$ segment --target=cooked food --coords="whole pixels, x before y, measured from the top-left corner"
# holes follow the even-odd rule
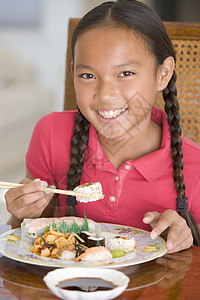
[[[94,183],[87,183],[80,185],[74,189],[74,191],[80,193],[92,196],[92,198],[82,197],[76,196],[76,200],[80,202],[86,202],[84,203],[96,201],[104,198],[104,197],[101,184],[99,183],[101,182],[96,182]]]
[[[32,220],[29,219],[24,221],[22,226],[23,230],[23,235],[26,239],[31,237],[32,243],[34,240],[34,244],[30,251],[33,253],[45,257],[64,260],[85,261],[105,261],[109,263],[115,258],[126,256],[126,254],[136,250],[134,237],[132,238],[117,236],[108,240],[105,247],[105,237],[100,235],[100,225],[91,220],[87,220],[86,214],[84,219],[75,217],[53,218],[44,218]]]
[[[100,235],[101,231],[100,226],[95,222],[89,219],[76,217],[63,217],[59,218],[46,218],[28,219],[24,219],[24,220],[21,225],[22,232],[22,236],[27,239],[28,239],[33,242],[36,238],[41,236],[45,233],[47,228],[51,226],[53,223],[53,227],[59,231],[65,231],[65,233],[70,232],[80,233],[80,232],[85,230],[88,231],[93,232],[98,235]]]
[[[82,254],[75,259],[75,261],[101,261],[103,260],[107,261],[111,261],[112,259],[112,255],[111,253],[106,247],[102,246],[97,246],[99,247],[95,247],[89,248]]]
[[[83,253],[87,248],[87,247],[80,243],[84,241],[75,233],[62,233],[58,231],[57,232],[54,228],[50,227],[50,230],[46,232],[43,236],[39,237],[35,240],[34,245],[31,251],[35,254],[47,257],[57,258],[67,260],[71,260],[75,259],[75,257]]]
[[[117,236],[114,238],[109,240],[107,246],[108,249],[112,252],[112,251],[121,249],[125,254],[132,252],[136,250],[136,246],[135,239],[132,237],[128,238],[128,237]],[[116,253],[115,251],[115,255],[116,257]],[[122,256],[121,253],[120,256]]]
[[[41,236],[36,239],[34,245],[31,250],[35,254],[43,256],[48,257],[65,260],[84,261],[107,261],[109,264],[113,258],[125,257],[127,253],[133,252],[136,250],[134,238],[120,237],[116,237],[112,239],[108,240],[108,244],[105,248],[105,238],[101,236],[97,236],[91,235],[88,237],[86,242],[77,234],[73,232],[71,233],[67,233],[61,232],[55,229],[51,226],[44,235]]]

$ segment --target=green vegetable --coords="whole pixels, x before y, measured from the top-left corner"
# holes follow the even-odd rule
[[[111,253],[114,259],[115,258],[122,257],[126,255],[120,247],[119,249],[111,251]]]
[[[89,229],[87,217],[85,211],[84,212],[84,222],[82,226],[81,227],[81,231],[89,231]]]
[[[80,234],[81,231],[89,231],[88,221],[85,212],[84,213],[84,222],[82,226],[79,226],[75,221],[71,224],[67,224],[63,219],[63,222],[61,224],[57,224],[53,221],[52,225],[46,228],[46,232],[50,230],[50,228],[51,226],[54,230],[59,231],[62,233],[69,233],[73,232],[77,234]]]

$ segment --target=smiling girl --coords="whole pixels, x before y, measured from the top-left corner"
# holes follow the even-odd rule
[[[199,233],[195,220],[200,225],[200,206],[199,202],[200,186],[200,171],[196,163],[200,160],[200,150],[198,146],[181,135],[179,111],[175,85],[176,77],[175,69],[176,56],[170,39],[159,17],[147,6],[140,2],[132,0],[106,2],[96,7],[83,17],[74,32],[72,39],[72,67],[78,110],[53,113],[42,118],[35,127],[26,158],[27,175],[21,182],[26,184],[22,187],[10,190],[6,193],[7,207],[12,216],[9,222],[13,225],[17,225],[25,218],[34,218],[53,213],[49,211],[53,201],[52,196],[41,191],[41,187],[54,184],[61,189],[73,189],[81,183],[100,181],[103,187],[104,199],[89,203],[77,203],[73,196],[67,198],[68,207],[76,207],[77,215],[82,217],[85,210],[88,217],[99,222],[122,224],[150,230],[152,239],[167,231],[167,244],[168,252],[175,252],[189,247],[193,244],[200,244]],[[165,112],[154,107],[155,97],[160,90],[163,94]],[[64,215],[66,210],[66,199],[60,195],[59,202],[60,217]]]

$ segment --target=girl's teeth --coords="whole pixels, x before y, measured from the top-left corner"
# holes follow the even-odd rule
[[[124,110],[125,112],[125,108],[121,109],[106,111],[98,111],[98,113],[104,118],[108,118],[106,119],[113,118],[114,118],[121,114]]]

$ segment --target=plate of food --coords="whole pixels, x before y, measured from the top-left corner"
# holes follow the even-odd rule
[[[118,268],[142,263],[150,261],[163,255],[166,251],[165,241],[160,236],[153,240],[150,238],[150,232],[132,227],[122,225],[103,223],[97,223],[89,219],[85,216],[84,218],[73,217],[51,218],[26,219],[22,222],[21,227],[6,232],[0,236],[0,253],[9,258],[22,262],[41,266],[54,267],[95,267]]]

